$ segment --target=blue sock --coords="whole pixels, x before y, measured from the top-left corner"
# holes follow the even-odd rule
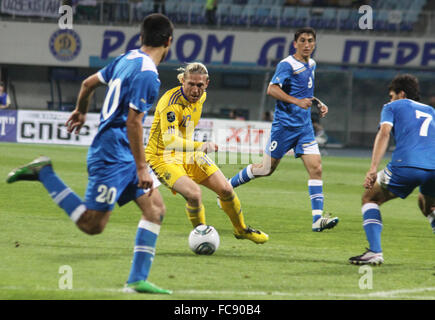
[[[382,252],[381,245],[381,232],[383,227],[382,222],[381,214],[378,205],[373,203],[367,203],[362,207],[363,221],[363,225],[370,248],[370,250],[376,253]]]
[[[313,218],[313,223],[318,220],[322,216],[324,203],[323,186],[323,181],[321,180],[317,180],[312,179],[308,180],[308,188],[311,201],[312,212]]]
[[[59,205],[67,214],[75,223],[86,210],[86,208],[82,200],[67,186],[64,183],[56,174],[53,170],[52,166],[45,166],[40,170],[39,175],[39,179],[49,193],[55,203]]]
[[[160,231],[160,225],[144,220],[140,220],[136,236],[134,251],[134,256],[132,265],[129,277],[127,283],[131,283],[147,279],[154,258],[157,239],[158,235]]]
[[[231,178],[230,182],[233,188],[237,187],[250,181],[255,178],[251,170],[251,165],[249,165],[246,167],[238,173],[238,174]]]

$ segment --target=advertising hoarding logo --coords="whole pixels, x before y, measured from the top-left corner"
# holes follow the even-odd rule
[[[79,36],[74,30],[70,29],[59,29],[50,37],[49,44],[50,50],[54,57],[59,60],[65,62],[70,61],[77,57],[80,52],[81,48],[81,41]]]

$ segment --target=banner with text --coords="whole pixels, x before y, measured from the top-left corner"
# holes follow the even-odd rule
[[[8,14],[22,16],[29,16],[50,17],[54,18],[59,17],[59,8],[62,4],[62,0],[1,0],[1,12]]]
[[[139,27],[102,26],[92,25],[74,25],[72,30],[59,30],[57,23],[37,23],[3,22],[0,26],[0,38],[2,42],[0,49],[0,63],[5,63],[52,66],[103,67],[120,54],[139,47]],[[221,30],[183,29],[177,28],[174,32],[174,41],[166,62],[177,64],[193,61],[201,61],[206,64],[240,67],[269,67],[274,63],[293,53],[293,34],[289,32],[262,32]],[[355,64],[378,66],[408,67],[435,68],[435,40],[431,38],[367,36],[355,34],[343,35],[321,33],[317,34],[317,44],[313,57],[318,63]]]
[[[0,110],[0,141],[6,141],[24,143],[61,144],[86,146],[90,145],[98,130],[100,115],[95,113],[88,114],[86,122],[78,135],[67,132],[65,125],[70,113],[66,112],[36,111],[25,110],[13,111]],[[253,121],[245,121],[214,119],[201,119],[194,133],[194,140],[199,141],[212,141],[219,146],[219,151],[224,151],[254,155],[261,155],[263,152],[270,134],[271,123],[267,122]],[[144,144],[147,143],[153,117],[148,115],[144,123]]]

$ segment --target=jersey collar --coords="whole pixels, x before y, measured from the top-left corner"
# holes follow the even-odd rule
[[[192,105],[192,104],[187,98],[184,93],[183,88],[184,87],[180,86],[180,90],[181,94],[180,98],[182,102],[182,103],[184,106],[188,106],[188,107]]]

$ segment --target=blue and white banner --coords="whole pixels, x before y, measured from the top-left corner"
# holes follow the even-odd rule
[[[0,110],[0,142],[16,142],[17,140],[17,112],[16,110],[12,110],[2,109],[4,110]]]
[[[28,16],[51,17],[59,17],[59,8],[62,4],[62,0],[1,0],[1,12],[3,13],[21,16]]]
[[[93,67],[99,68],[104,66],[120,54],[139,47],[139,26],[130,27],[74,25],[72,30],[59,30],[57,23],[36,23],[2,22],[0,26],[0,63],[54,66]],[[175,28],[174,41],[166,62],[177,64],[193,61],[200,61],[208,65],[239,66],[252,68],[268,67],[293,52],[293,32],[263,32],[219,30],[183,29]],[[313,58],[319,63],[351,64],[392,67],[414,67],[431,69],[435,68],[435,39],[428,37],[393,37],[367,36],[366,33],[346,35],[331,34],[318,32],[316,48]]]

